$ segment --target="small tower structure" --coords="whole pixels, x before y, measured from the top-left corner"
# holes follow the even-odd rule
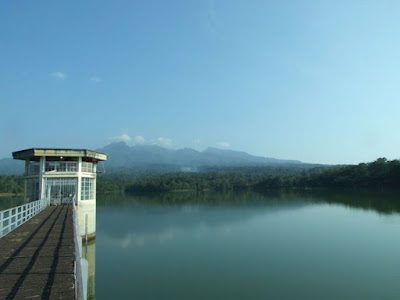
[[[24,175],[25,181],[25,202],[30,202],[42,199],[49,199],[52,206],[64,203],[73,203],[77,209],[79,221],[80,234],[83,238],[88,233],[88,238],[94,238],[96,230],[96,184],[97,166],[99,162],[107,160],[107,154],[85,149],[60,149],[38,148],[29,149],[13,152],[13,159],[25,160],[25,171]]]

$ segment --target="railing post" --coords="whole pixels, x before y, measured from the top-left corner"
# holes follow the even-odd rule
[[[4,212],[0,211],[0,238],[3,234],[3,213]]]

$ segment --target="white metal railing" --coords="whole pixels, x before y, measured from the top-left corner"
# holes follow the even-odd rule
[[[36,215],[48,206],[50,205],[50,199],[42,199],[9,209],[0,211],[0,238],[4,236]],[[74,205],[75,199],[74,197],[71,202],[73,209],[73,229],[75,249],[75,295],[77,300],[87,300],[88,267],[88,261],[82,257],[82,239],[80,235],[78,217],[75,204]]]
[[[87,300],[87,293],[88,271],[88,261],[82,257],[82,239],[80,235],[80,232],[77,212],[76,210],[76,206],[72,203],[73,209],[73,227],[75,250],[75,298],[79,300]]]
[[[0,212],[0,238],[4,236],[8,233],[27,221],[40,212],[50,204],[49,199],[43,199],[27,203],[23,205],[1,211]]]

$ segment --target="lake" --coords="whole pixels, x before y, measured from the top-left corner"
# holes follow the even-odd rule
[[[97,232],[96,241],[87,247],[92,266],[91,288],[97,299],[359,299],[400,299],[400,198],[398,192],[366,191],[339,192],[320,190],[316,191],[284,191],[261,194],[251,192],[229,193],[175,193],[159,196],[99,195],[97,207]]]

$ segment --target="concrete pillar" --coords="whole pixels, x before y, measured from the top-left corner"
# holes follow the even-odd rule
[[[46,157],[42,156],[44,157],[40,157],[40,161],[39,178],[39,199],[35,199],[35,200],[44,199],[46,196],[45,186],[45,181],[43,177],[45,171]]]
[[[88,239],[92,239],[95,238],[96,226],[96,196],[95,192],[96,184],[96,178],[95,173],[91,174],[90,178],[93,178],[93,199],[87,200],[81,200],[82,188],[81,190],[82,182],[82,158],[78,158],[78,194],[77,192],[78,199],[78,204],[77,209],[80,234],[82,238],[85,238],[86,232],[86,227],[87,229]],[[89,177],[86,173],[84,177]]]
[[[25,161],[25,171],[24,175],[27,176],[29,171],[29,165],[30,161],[31,160],[27,159]]]
[[[82,163],[82,158],[80,157],[78,157],[78,167],[77,172],[78,170],[77,189],[77,203],[79,206],[81,199],[81,181]]]
[[[28,202],[27,195],[27,180],[26,176],[28,175],[29,167],[30,160],[28,159],[26,159],[25,162],[25,172],[24,177],[25,175],[24,184],[24,203],[27,203]]]

